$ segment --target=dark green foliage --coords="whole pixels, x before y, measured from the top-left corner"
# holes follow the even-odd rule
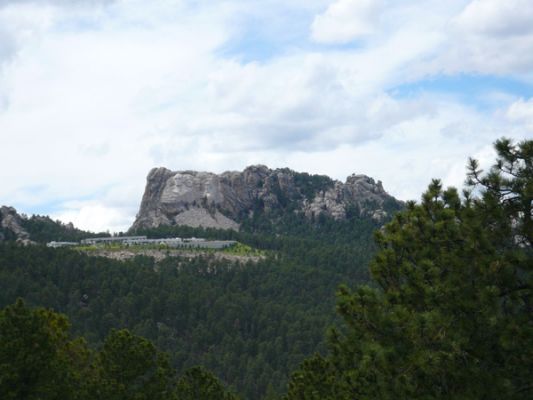
[[[254,247],[267,250],[268,257],[263,261],[241,265],[206,256],[193,259],[166,259],[155,268],[152,258],[142,257],[126,262],[89,257],[68,249],[49,249],[42,246],[21,247],[11,244],[0,246],[0,305],[6,305],[23,296],[30,304],[51,307],[68,315],[72,322],[75,334],[85,336],[93,346],[102,343],[110,330],[126,328],[153,341],[160,348],[170,353],[172,364],[181,372],[194,365],[204,365],[249,398],[259,398],[268,390],[280,393],[285,386],[289,372],[313,352],[324,350],[323,342],[324,332],[334,321],[334,291],[341,282],[354,284],[367,279],[366,265],[374,251],[371,234],[376,224],[356,216],[343,223],[328,219],[310,224],[296,216],[284,223],[287,235],[191,229],[186,227],[160,228],[147,233],[157,236],[189,236],[237,239]]]
[[[216,377],[215,377],[208,371],[201,367],[194,367],[187,370],[178,381],[176,393],[179,400],[195,400],[199,399],[206,400],[237,400],[237,397],[225,390]]]
[[[186,371],[181,378],[177,377],[174,369],[170,366],[166,354],[159,352],[151,342],[126,330],[112,330],[99,350],[93,352],[87,348],[83,339],[71,340],[68,321],[65,316],[43,309],[30,309],[19,299],[15,304],[0,310],[0,391],[2,399],[47,400],[152,400],[217,399],[237,400],[212,374],[202,369],[196,368]]]
[[[6,305],[23,296],[30,304],[51,307],[67,314],[71,320],[76,334],[85,336],[91,345],[101,344],[111,329],[128,328],[134,333],[154,341],[160,348],[170,352],[172,364],[181,372],[195,365],[204,365],[249,398],[259,398],[269,390],[270,396],[283,390],[290,371],[313,352],[324,350],[323,335],[327,327],[335,321],[333,292],[342,281],[353,284],[367,280],[366,266],[375,249],[371,234],[378,225],[370,219],[361,217],[358,210],[348,210],[349,217],[345,222],[323,217],[310,221],[302,215],[286,209],[297,198],[286,198],[279,209],[266,214],[259,204],[253,216],[243,216],[241,232],[175,227],[163,227],[134,233],[157,237],[199,237],[238,240],[253,247],[267,251],[268,258],[256,264],[243,265],[202,257],[195,259],[169,259],[156,266],[151,258],[141,257],[125,263],[103,259],[93,259],[66,249],[26,248],[10,245],[0,247],[0,305]],[[42,217],[28,219],[25,226],[33,240],[78,240],[91,234],[75,231]],[[327,189],[333,183],[329,178],[296,173],[295,179],[304,196],[311,198],[317,191]],[[301,200],[302,195],[297,192],[290,194]],[[270,187],[276,182],[263,182]]]
[[[127,330],[111,330],[98,354],[96,364],[98,365],[96,383],[94,390],[94,397],[111,400],[162,400],[175,398],[174,393],[174,372],[170,366],[166,355],[157,351],[154,345],[146,339],[132,334]],[[220,391],[224,391],[222,385]]]
[[[310,220],[290,209],[295,199],[312,198],[317,191],[325,190],[333,184],[330,178],[297,173],[294,178],[301,192],[283,194],[280,187],[271,189],[289,197],[281,200],[281,207],[268,213],[258,203],[253,216],[242,216],[242,232],[180,227],[167,227],[135,232],[153,237],[199,237],[236,240],[265,251],[268,257],[257,263],[241,263],[218,260],[212,256],[193,258],[168,259],[156,265],[151,258],[141,257],[125,262],[89,257],[68,249],[49,249],[42,246],[21,247],[11,244],[0,246],[0,306],[10,304],[18,297],[23,297],[29,304],[50,307],[69,315],[75,335],[83,335],[92,347],[101,346],[111,329],[127,329],[154,342],[157,347],[169,352],[171,364],[181,373],[196,365],[206,366],[239,393],[249,398],[274,397],[284,390],[290,372],[313,352],[324,352],[324,332],[335,320],[333,294],[340,283],[356,284],[368,280],[367,264],[375,250],[371,232],[381,225],[361,215],[358,209],[349,209],[347,221],[337,221],[323,216]],[[34,241],[73,240],[92,235],[86,232],[77,232],[43,217],[31,218],[25,226]],[[275,182],[268,181],[261,184],[275,186]]]
[[[133,232],[151,237],[200,237],[225,240],[236,240],[258,249],[277,252],[289,262],[326,269],[345,275],[345,281],[363,281],[368,279],[367,268],[363,267],[370,259],[376,248],[372,238],[373,231],[382,225],[369,218],[359,216],[358,210],[347,209],[348,217],[346,221],[337,221],[331,218],[323,216],[311,221],[301,214],[294,213],[284,214],[271,214],[259,213],[250,218],[243,221],[241,232],[225,230],[194,228],[183,226],[162,226],[157,228],[140,230]],[[391,214],[396,210],[390,209]]]
[[[318,192],[325,191],[334,186],[334,181],[330,177],[323,175],[311,175],[307,173],[300,173],[294,172],[294,184],[298,187],[300,191],[307,200],[312,200]]]
[[[288,399],[523,399],[533,397],[531,374],[533,368],[532,255],[533,141],[513,146],[507,139],[496,142],[499,159],[488,174],[478,171],[477,164],[471,160],[468,184],[477,194],[466,191],[462,200],[454,188],[443,190],[439,181],[433,181],[419,204],[412,203],[381,231],[376,234],[379,252],[371,265],[371,273],[379,288],[361,287],[352,291],[343,286],[338,293],[338,311],[346,323],[343,331],[333,330],[329,339],[329,356],[308,361],[294,374],[289,386]]]
[[[29,218],[22,218],[22,226],[29,234],[32,241],[42,243],[46,243],[52,241],[68,241],[77,242],[85,238],[103,236],[107,236],[107,233],[93,233],[77,229],[70,225],[65,224],[60,221],[54,221],[50,218],[46,216],[33,215]]]
[[[348,220],[338,221],[325,217],[310,221],[301,214],[291,213],[255,213],[253,217],[243,220],[242,232],[222,231],[184,227],[160,227],[155,229],[136,232],[154,237],[169,236],[185,237],[190,236],[237,240],[253,247],[269,251],[275,257],[255,266],[247,267],[247,271],[227,272],[235,278],[227,282],[226,290],[232,290],[231,295],[224,295],[217,300],[218,309],[209,311],[208,315],[216,319],[219,312],[230,314],[222,319],[226,321],[223,329],[215,328],[214,332],[219,332],[222,343],[215,339],[207,339],[227,362],[199,360],[225,379],[234,384],[251,398],[256,398],[265,391],[269,384],[279,392],[285,381],[285,376],[303,356],[324,348],[319,338],[333,318],[329,314],[333,308],[331,294],[341,282],[361,283],[368,279],[366,266],[375,250],[375,245],[371,239],[373,231],[380,226],[369,218],[360,217],[359,209],[348,209]],[[229,337],[226,330],[233,330],[235,321],[239,321],[239,339]],[[268,356],[253,360],[256,349]],[[213,325],[201,324],[201,329],[212,330]],[[239,347],[240,340],[253,345]],[[236,376],[246,376],[243,380],[235,381]],[[248,316],[244,325],[241,313]],[[205,337],[205,333],[198,331],[199,337]],[[388,211],[394,212],[395,202]],[[233,352],[240,353],[240,357],[234,356]],[[249,324],[253,328],[249,330],[245,328]],[[236,375],[233,366],[238,366]]]
[[[52,307],[70,316],[75,335],[84,335],[94,350],[88,349],[83,340],[71,340],[66,318],[45,310],[29,310],[20,302],[0,312],[0,391],[4,398],[54,399],[233,398],[210,373],[196,365],[204,365],[247,398],[275,398],[286,382],[287,373],[312,354],[291,377],[287,399],[523,399],[532,397],[533,342],[531,277],[532,259],[533,144],[530,140],[514,147],[507,139],[496,143],[499,157],[495,166],[485,174],[471,161],[468,189],[461,198],[455,189],[444,189],[434,180],[419,204],[411,203],[376,235],[379,252],[371,264],[372,285],[350,290],[342,285],[338,291],[338,313],[344,325],[334,320],[332,291],[342,282],[353,286],[367,279],[365,267],[375,252],[369,233],[379,226],[354,209],[348,210],[348,221],[340,222],[323,217],[308,220],[287,208],[265,213],[260,203],[252,216],[242,216],[243,232],[204,230],[182,227],[164,227],[145,232],[154,236],[192,236],[236,240],[267,252],[268,257],[254,265],[218,260],[214,256],[168,259],[157,264],[147,256],[124,262],[89,257],[68,249],[49,249],[43,246],[23,247],[10,243],[0,246],[0,306],[6,306],[22,296],[30,304]],[[330,183],[301,176],[307,197]],[[145,336],[170,354],[170,362],[147,340],[135,335]],[[325,328],[334,323],[328,339],[329,353],[322,339]],[[387,211],[394,212],[400,206],[392,201]],[[44,242],[53,231],[42,228]],[[175,378],[174,366],[182,378]]]
[[[17,239],[17,237],[15,233],[9,229],[6,228],[2,226],[0,226],[0,242],[4,241],[16,241]]]
[[[332,294],[339,283],[348,279],[348,274],[337,273],[334,259],[322,267],[310,267],[282,258],[269,258],[256,264],[242,265],[202,257],[190,260],[170,258],[160,264],[155,271],[152,258],[143,258],[122,262],[101,258],[92,258],[68,249],[51,249],[41,246],[24,247],[13,245],[0,246],[0,305],[6,305],[22,295],[29,304],[52,307],[69,315],[75,335],[84,335],[93,346],[102,343],[111,329],[127,328],[137,335],[145,336],[171,355],[172,361],[180,373],[195,365],[204,365],[250,398],[259,398],[270,384],[278,393],[284,387],[288,373],[310,354],[322,348],[323,334],[334,318],[334,299]]]
[[[0,391],[3,399],[74,399],[83,394],[83,390],[79,391],[80,385],[78,380],[80,376],[69,366],[82,358],[82,351],[76,352],[76,348],[83,349],[82,343],[69,341],[68,332],[69,325],[65,317],[43,309],[29,310],[20,299],[16,303],[0,311]]]
[[[343,388],[339,388],[336,376],[336,371],[334,365],[328,360],[319,355],[316,355],[304,361],[300,367],[300,369],[293,373],[289,386],[289,398],[301,400],[314,399],[337,399],[338,394],[343,392]]]

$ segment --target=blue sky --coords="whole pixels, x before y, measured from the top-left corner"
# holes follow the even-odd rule
[[[427,79],[423,79],[393,87],[388,91],[392,96],[398,98],[410,98],[417,97],[424,94],[430,94],[448,96],[456,99],[461,102],[471,104],[480,109],[490,112],[502,104],[497,102],[493,95],[498,94],[521,98],[529,98],[533,96],[533,86],[530,82],[508,76],[465,74],[455,74],[453,75],[441,75],[433,76]]]
[[[220,1],[154,0],[149,2],[137,0],[0,0],[0,139],[2,144],[0,202],[26,213],[47,214],[86,229],[119,231],[129,228],[138,209],[148,171],[156,165],[178,170],[191,169],[215,171],[240,170],[252,163],[329,175],[340,180],[353,173],[364,173],[382,181],[386,190],[400,199],[417,199],[432,178],[440,178],[448,185],[462,186],[467,157],[474,156],[487,165],[493,158],[492,143],[503,135],[519,140],[533,137],[533,3],[528,0],[395,0],[228,0]]]

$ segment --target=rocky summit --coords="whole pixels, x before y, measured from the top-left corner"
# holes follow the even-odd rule
[[[264,165],[248,166],[243,172],[230,171],[221,174],[193,171],[174,171],[164,168],[154,168],[149,173],[139,212],[131,229],[153,228],[166,225],[182,225],[198,227],[239,230],[241,222],[259,212],[267,214],[271,213],[292,212],[301,213],[310,219],[323,215],[338,220],[344,220],[353,209],[361,216],[367,216],[379,222],[386,218],[390,209],[398,209],[402,203],[385,192],[381,182],[364,175],[352,174],[344,183],[322,175],[312,175],[287,169],[270,169]]]
[[[31,243],[30,238],[28,232],[22,227],[23,223],[22,218],[13,207],[1,206],[0,209],[0,242],[6,240],[15,240],[21,243],[26,244]]]

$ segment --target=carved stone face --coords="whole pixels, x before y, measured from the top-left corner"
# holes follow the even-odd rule
[[[167,180],[166,184],[161,196],[161,203],[184,204],[191,204],[195,202],[199,205],[206,201],[210,204],[219,204],[223,202],[223,196],[221,192],[219,177],[217,175],[208,173],[195,173],[181,172],[176,174]]]
[[[340,220],[346,218],[348,210],[355,206],[361,214],[368,215],[375,219],[382,219],[386,214],[382,208],[385,200],[392,199],[383,189],[381,182],[364,175],[352,175],[347,178],[346,183],[329,179],[323,186],[314,184],[311,195],[303,182],[295,180],[296,172],[286,169],[271,170],[263,166],[250,166],[242,172],[228,171],[219,175],[207,172],[187,171],[175,172],[161,168],[153,170],[149,176],[147,187],[141,208],[134,226],[180,225],[214,227],[225,229],[238,229],[238,222],[243,215],[251,215],[257,206],[266,213],[281,207],[280,196],[286,201],[297,202],[290,205],[292,211],[301,212],[310,217],[322,214]]]

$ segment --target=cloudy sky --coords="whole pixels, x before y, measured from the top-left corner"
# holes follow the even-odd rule
[[[118,231],[129,228],[138,209],[148,171],[156,165],[176,170],[193,169],[214,171],[239,170],[252,163],[329,175],[343,181],[350,173],[364,173],[382,181],[386,190],[400,199],[417,199],[432,177],[439,177],[448,185],[462,185],[468,155],[487,163],[493,159],[492,142],[503,135],[519,140],[533,137],[533,1],[527,0],[349,0],[149,0],[0,0],[0,203],[16,207],[20,212],[46,214],[86,229]]]

